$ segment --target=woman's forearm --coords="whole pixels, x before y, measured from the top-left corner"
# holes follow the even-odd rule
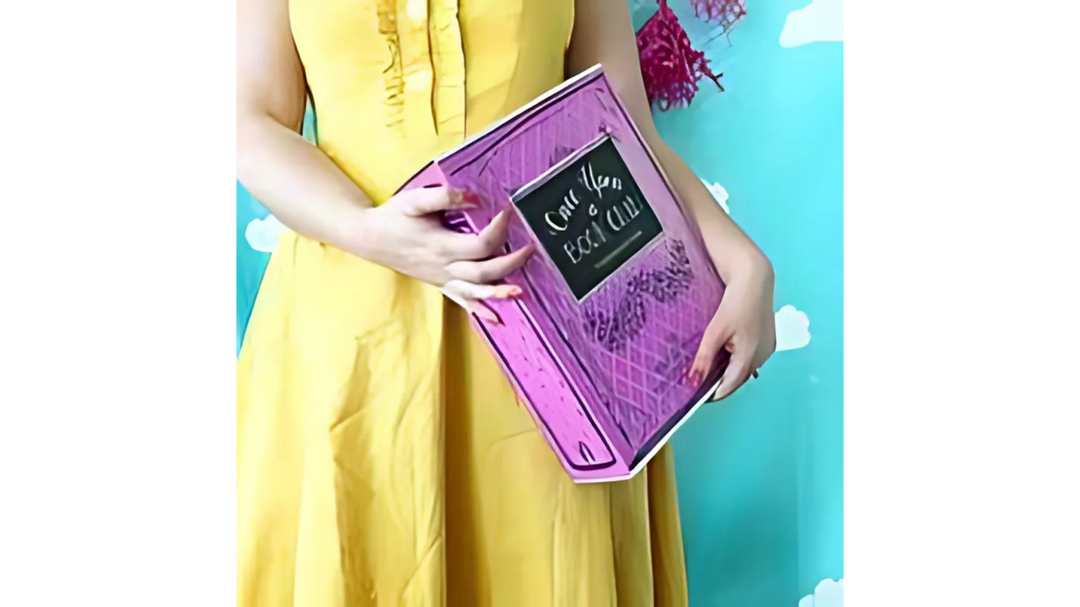
[[[598,63],[603,65],[617,93],[683,202],[688,206],[701,231],[714,264],[725,281],[742,274],[748,269],[772,271],[765,256],[720,207],[702,182],[685,163],[660,137],[653,121],[640,70],[640,60],[629,11],[625,0],[577,0],[573,38],[567,58],[569,72],[576,75]]]
[[[320,150],[306,140],[297,132],[283,125],[268,115],[238,115],[237,172],[239,181],[288,228],[302,235],[362,255],[362,244],[357,237],[364,210],[372,206],[370,199]]]
[[[771,275],[772,269],[767,258],[757,246],[723,210],[704,184],[677,154],[654,132],[649,138],[649,144],[680,197],[689,208],[702,234],[711,258],[720,275],[726,280],[750,270]]]

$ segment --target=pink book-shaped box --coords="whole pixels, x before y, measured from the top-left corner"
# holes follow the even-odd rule
[[[490,302],[502,325],[472,319],[569,475],[577,482],[603,482],[633,477],[712,391],[726,362],[726,356],[698,388],[683,379],[724,290],[699,236],[599,66],[562,84],[422,169],[402,189],[446,185],[473,190],[482,198],[479,209],[445,214],[444,221],[450,228],[474,234],[507,206],[514,208],[506,251],[537,242],[537,252],[505,281],[520,286],[524,294],[516,300]]]

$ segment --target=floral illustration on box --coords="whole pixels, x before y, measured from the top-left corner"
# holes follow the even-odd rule
[[[648,296],[654,301],[661,304],[671,303],[690,288],[693,278],[693,272],[683,242],[674,238],[663,243],[669,258],[667,265],[659,269],[642,269],[632,275],[625,283],[625,292],[613,307],[606,309],[598,309],[593,306],[587,307],[584,312],[586,333],[611,353],[624,349],[627,343],[638,336],[646,324]]]

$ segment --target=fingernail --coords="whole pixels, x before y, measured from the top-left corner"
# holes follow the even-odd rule
[[[447,195],[453,208],[471,209],[476,208],[477,205],[470,201],[469,195],[467,191],[462,189],[451,187],[447,187]]]
[[[469,204],[476,205],[480,203],[480,197],[477,193],[470,190],[462,190],[462,198],[465,203]]]
[[[505,285],[499,285],[492,288],[491,298],[501,299],[506,299],[509,295],[509,287]]]
[[[521,289],[514,285],[495,285],[493,288],[491,297],[498,299],[505,299],[517,296],[521,294]]]

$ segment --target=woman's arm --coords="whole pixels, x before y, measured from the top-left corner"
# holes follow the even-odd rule
[[[684,162],[660,137],[652,118],[641,75],[636,41],[626,0],[577,0],[574,29],[568,56],[568,68],[573,75],[598,64],[603,65],[624,104],[681,198],[688,206],[701,231],[711,258],[728,288],[721,307],[706,333],[691,372],[691,377],[700,381],[711,366],[722,347],[732,352],[732,361],[716,396],[722,398],[738,388],[771,354],[776,345],[772,305],[773,269],[765,255],[718,205],[706,187]]]
[[[303,69],[292,39],[288,13],[288,0],[238,0],[237,29],[237,173],[239,181],[285,225],[302,235],[349,250],[354,248],[361,211],[371,206],[371,202],[349,178],[324,154],[300,135],[306,102],[306,87]]]
[[[475,202],[467,192],[449,188],[426,188],[403,192],[378,208],[319,148],[310,144],[299,133],[305,109],[306,78],[291,35],[287,0],[238,0],[237,107],[237,148],[238,180],[286,226],[298,233],[439,287],[451,299],[485,319],[498,322],[492,310],[477,304],[481,299],[515,297],[521,292],[513,285],[491,285],[522,265],[532,253],[533,247],[524,247],[504,256],[498,250],[505,241],[509,215],[502,212],[477,235],[457,234],[441,226],[437,212],[469,206]]]
[[[641,75],[639,57],[626,0],[578,0],[574,28],[567,66],[573,75],[601,63],[630,114],[682,199],[689,207],[705,238],[708,249],[720,274],[725,277],[744,265],[768,266],[768,261],[759,249],[719,206],[706,187],[684,162],[661,138],[654,124]]]

